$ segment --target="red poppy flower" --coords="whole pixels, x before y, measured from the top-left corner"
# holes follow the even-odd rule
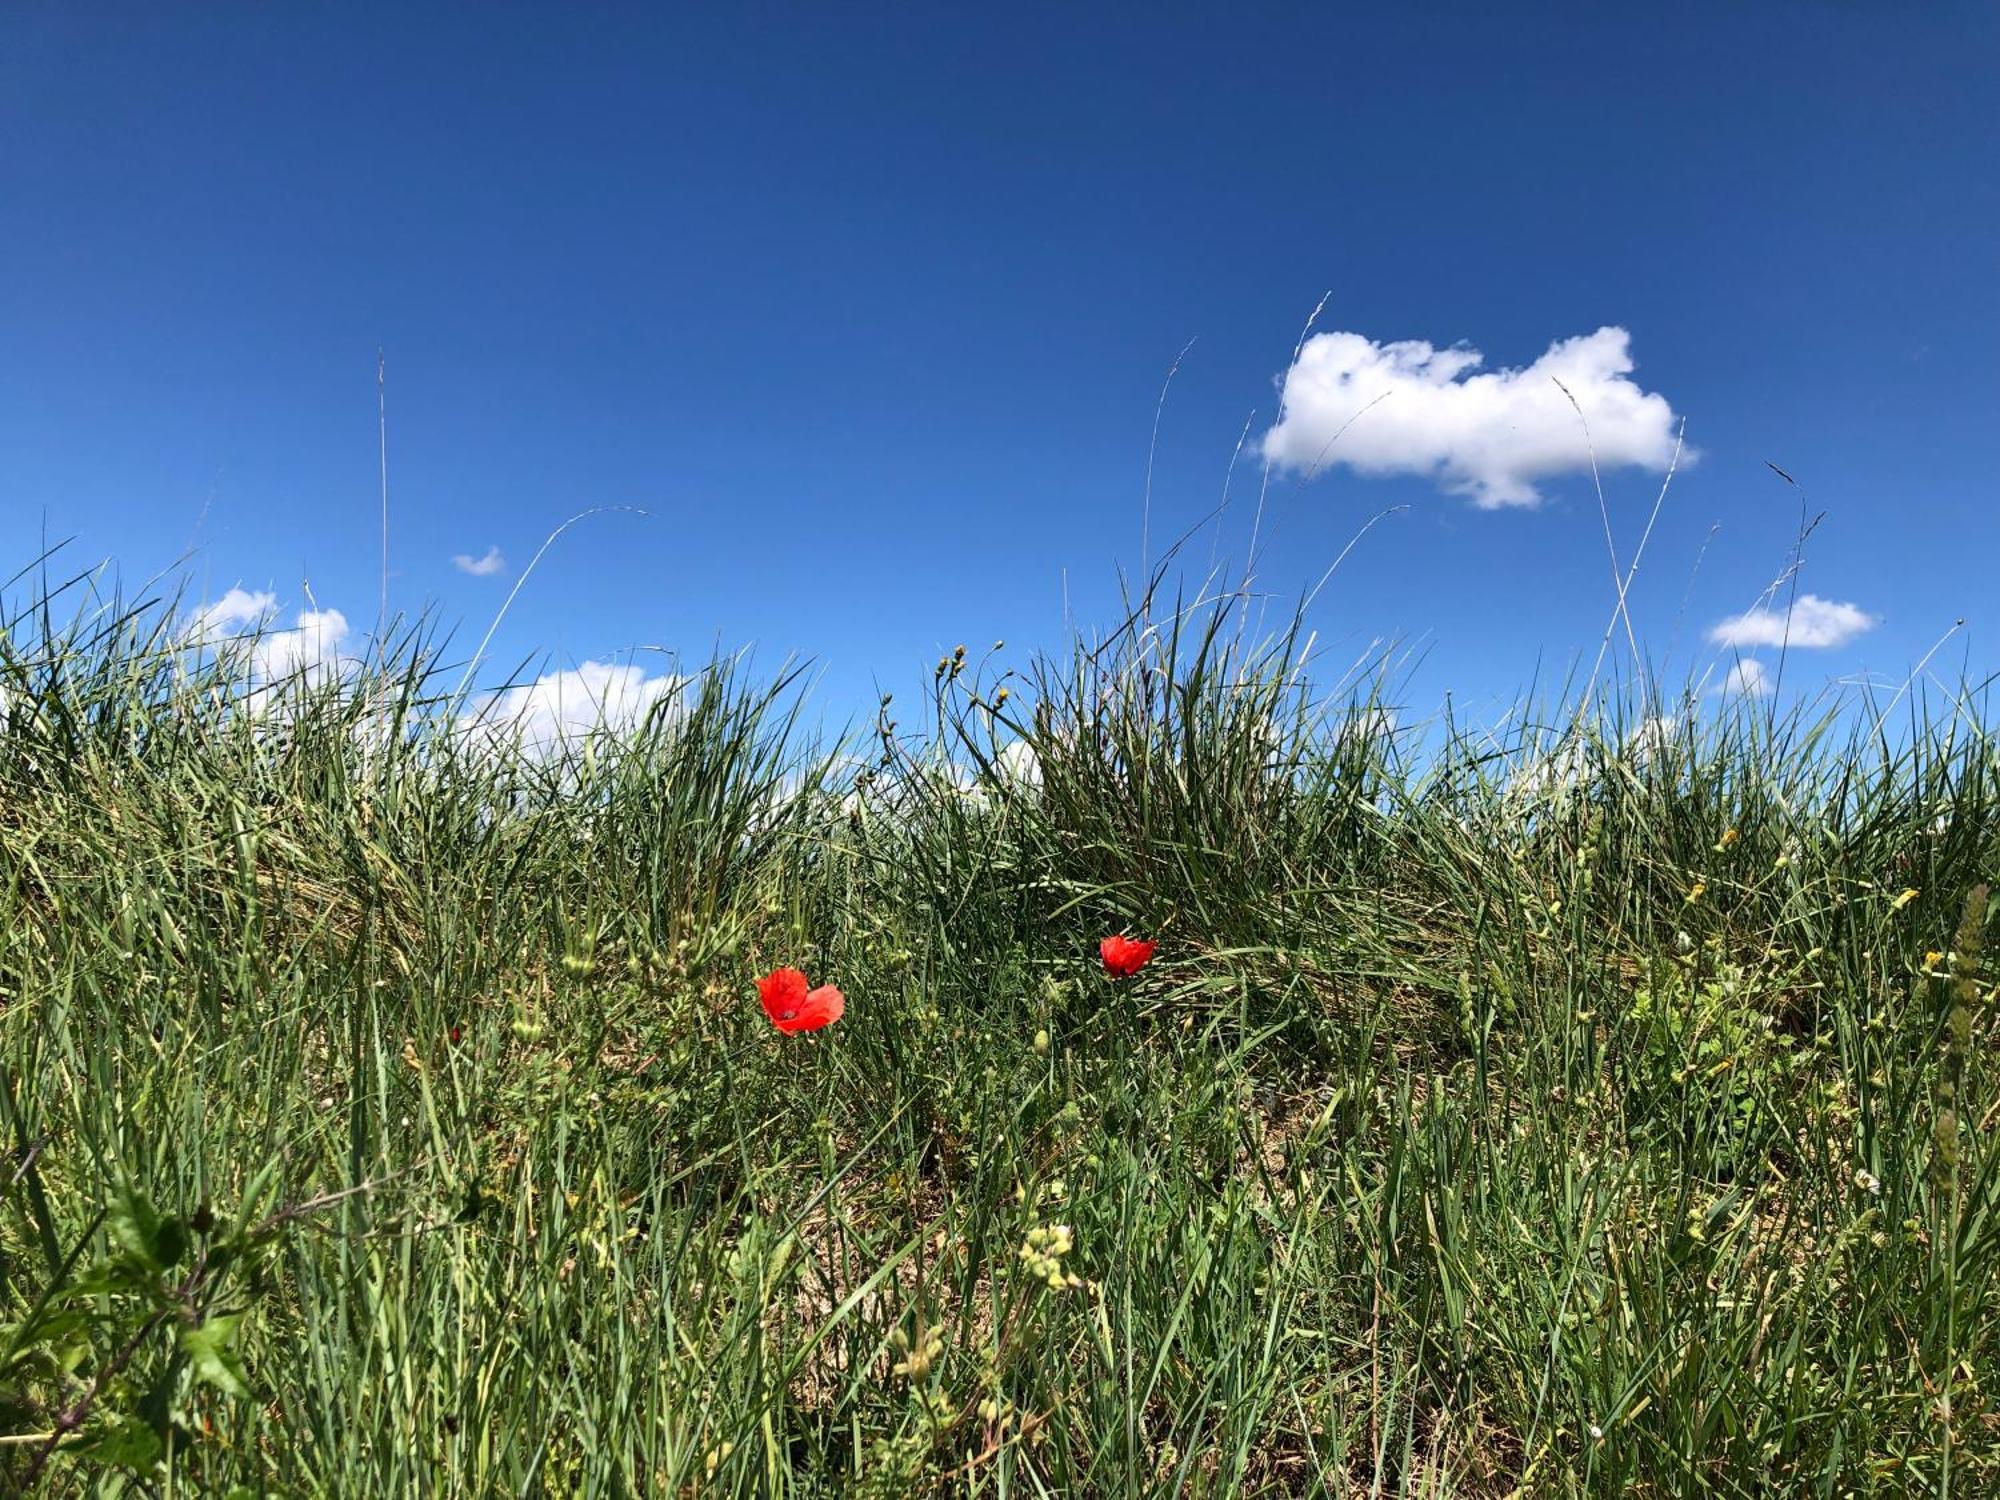
[[[1114,978],[1127,978],[1137,973],[1152,957],[1157,946],[1156,942],[1149,940],[1135,940],[1119,934],[1102,938],[1099,947],[1100,955],[1106,971]]]
[[[453,1044],[457,1044],[461,1042],[462,1038],[462,1027],[455,1025],[449,1028],[448,1035],[449,1041]]]
[[[844,997],[839,989],[829,984],[811,990],[806,975],[796,968],[781,967],[757,981],[762,1005],[771,1022],[781,1033],[790,1034],[819,1029],[839,1019],[844,1011]]]

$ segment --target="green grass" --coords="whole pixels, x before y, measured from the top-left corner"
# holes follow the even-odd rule
[[[1935,1495],[2000,1493],[1995,1029],[1983,883],[2000,870],[2000,750],[1971,702],[1799,707],[1604,701],[1500,740],[1445,724],[1387,734],[1369,697],[1315,692],[1293,636],[1247,646],[1227,604],[1161,616],[1007,675],[1001,653],[939,663],[934,696],[838,746],[806,733],[796,685],[721,665],[691,678],[638,735],[519,757],[451,727],[453,672],[411,639],[354,680],[249,699],[228,667],[181,650],[167,607],[68,606],[59,588],[0,634],[0,1490],[103,1495]],[[810,1037],[774,1033],[751,981],[783,962],[846,991],[846,1018]],[[1096,938],[1122,929],[1161,941],[1144,973],[1114,984],[1095,963]]]

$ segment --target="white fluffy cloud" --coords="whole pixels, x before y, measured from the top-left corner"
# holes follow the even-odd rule
[[[466,718],[467,726],[539,754],[597,729],[626,733],[639,726],[661,700],[673,694],[683,679],[667,674],[649,676],[638,666],[586,661],[575,669],[546,674],[531,683],[520,685],[490,696]]]
[[[187,644],[212,650],[247,669],[249,677],[260,686],[296,679],[318,683],[349,668],[355,661],[347,649],[351,631],[347,618],[337,609],[302,609],[291,628],[271,628],[278,611],[275,594],[232,587],[217,599],[197,610],[186,628]]]
[[[1710,630],[1709,639],[1718,645],[1737,648],[1767,647],[1828,648],[1839,646],[1879,624],[1878,619],[1851,603],[1830,601],[1808,593],[1800,596],[1789,611],[1760,607],[1721,621]]]
[[[476,557],[464,553],[453,555],[452,562],[459,571],[475,577],[488,577],[502,572],[507,564],[498,546],[493,544],[483,555]]]
[[[1042,783],[1042,770],[1037,750],[1031,742],[1024,738],[1017,738],[1010,742],[997,753],[993,761],[994,774],[1004,783],[1023,790],[1038,789]]]
[[[199,609],[189,627],[189,635],[198,643],[209,643],[261,625],[277,611],[276,595],[263,591],[247,591],[239,587],[231,587],[224,595]]]
[[[1354,710],[1346,719],[1340,730],[1341,736],[1370,741],[1394,736],[1399,730],[1399,716],[1394,709],[1378,706]]]
[[[1405,474],[1432,477],[1448,491],[1469,496],[1482,509],[1539,504],[1538,482],[1560,475],[1589,472],[1593,449],[1599,469],[1630,465],[1663,472],[1673,460],[1678,420],[1665,397],[1644,391],[1628,377],[1634,367],[1626,329],[1606,326],[1591,334],[1558,341],[1528,367],[1475,373],[1484,358],[1465,345],[1441,349],[1419,340],[1379,343],[1355,332],[1327,332],[1307,339],[1284,379],[1279,421],[1263,438],[1264,453],[1274,464],[1310,475],[1333,463],[1370,476]]]
[[[1727,696],[1762,696],[1768,689],[1769,685],[1767,669],[1762,661],[1754,658],[1742,658],[1734,663],[1721,686],[1720,692]]]
[[[1678,716],[1648,716],[1626,733],[1621,744],[1614,746],[1580,733],[1567,734],[1552,751],[1530,755],[1508,779],[1507,790],[1512,799],[1531,801],[1546,799],[1578,790],[1606,764],[1620,760],[1637,773],[1674,748],[1687,733],[1687,722]]]
[[[269,682],[298,678],[308,681],[320,681],[343,668],[351,659],[344,649],[351,631],[345,615],[337,609],[309,610],[299,612],[294,628],[263,632],[253,639],[250,646],[253,670],[260,681]]]

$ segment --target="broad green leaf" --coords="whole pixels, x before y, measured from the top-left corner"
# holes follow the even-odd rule
[[[163,1452],[163,1444],[159,1435],[145,1423],[129,1416],[110,1414],[90,1427],[71,1451],[96,1462],[144,1472],[151,1470],[159,1461]]]
[[[198,1379],[230,1395],[244,1397],[250,1394],[248,1382],[234,1347],[241,1319],[241,1314],[210,1316],[199,1325],[181,1328],[178,1341],[188,1355],[194,1372]]]
[[[135,1186],[128,1185],[121,1190],[108,1215],[107,1224],[114,1241],[126,1255],[155,1270],[164,1269],[157,1257],[157,1239],[161,1226],[158,1212],[146,1194]]]
[[[169,1216],[159,1222],[153,1241],[155,1263],[164,1269],[178,1265],[185,1257],[191,1242],[188,1229],[184,1221],[176,1216]]]

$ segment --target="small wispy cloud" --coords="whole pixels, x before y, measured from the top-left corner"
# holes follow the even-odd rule
[[[1763,695],[1769,688],[1768,674],[1764,662],[1755,658],[1741,658],[1733,664],[1718,691],[1726,696],[1754,697]]]
[[[1666,397],[1643,390],[1629,378],[1634,367],[1628,330],[1608,325],[1591,334],[1557,341],[1530,366],[1475,373],[1484,356],[1464,344],[1440,349],[1425,341],[1378,342],[1355,332],[1330,332],[1308,338],[1283,380],[1280,418],[1263,439],[1263,454],[1277,466],[1312,475],[1333,464],[1370,476],[1407,475],[1431,477],[1449,492],[1467,495],[1481,509],[1540,504],[1539,482],[1559,476],[1624,465],[1664,472],[1674,459],[1679,421]],[[1682,452],[1681,464],[1693,462],[1693,452]]]
[[[1880,620],[1852,603],[1829,601],[1809,593],[1800,596],[1788,610],[1759,607],[1721,621],[1709,631],[1709,639],[1717,645],[1741,649],[1758,647],[1819,649],[1837,647],[1874,627]]]
[[[452,559],[453,565],[460,571],[473,577],[489,577],[504,571],[506,562],[498,546],[494,544],[483,555],[476,557],[462,553],[454,555]]]

